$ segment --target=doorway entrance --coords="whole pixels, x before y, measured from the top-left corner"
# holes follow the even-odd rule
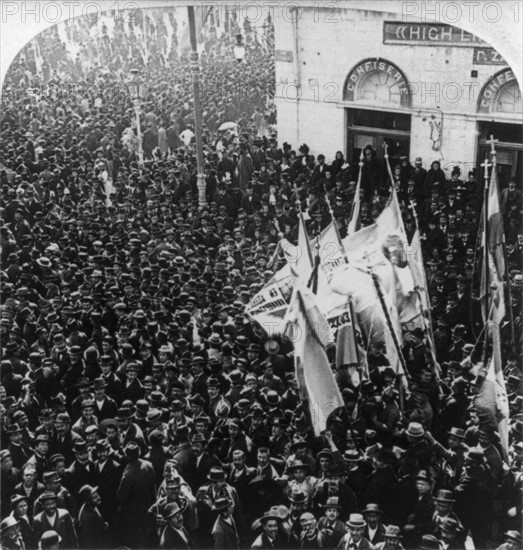
[[[391,112],[357,109],[347,109],[347,157],[353,167],[357,167],[362,149],[369,145],[373,148],[382,168],[382,180],[385,181],[388,175],[386,165],[384,161],[384,143],[387,143],[390,164],[392,170],[400,161],[401,156],[409,156],[410,146],[411,115]]]

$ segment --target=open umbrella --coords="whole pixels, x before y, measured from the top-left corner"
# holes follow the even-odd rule
[[[232,122],[226,122],[221,125],[218,129],[220,131],[230,130],[234,130],[237,128],[238,124],[234,122],[230,121]]]

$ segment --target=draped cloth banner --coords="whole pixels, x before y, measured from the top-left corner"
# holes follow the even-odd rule
[[[393,189],[390,201],[374,223],[347,237],[343,240],[343,245],[350,263],[365,269],[370,269],[379,276],[381,284],[385,293],[390,295],[392,301],[398,312],[400,324],[412,323],[419,315],[414,279],[407,258],[411,251],[403,223],[396,193]]]
[[[294,343],[295,366],[300,395],[303,405],[309,406],[312,424],[315,435],[320,435],[326,428],[326,423],[329,416],[335,409],[342,407],[344,403],[325,350],[325,346],[330,339],[330,326],[318,307],[316,296],[303,285],[298,285],[291,301],[285,333]]]

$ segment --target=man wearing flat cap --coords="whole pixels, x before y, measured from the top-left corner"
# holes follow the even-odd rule
[[[34,517],[33,526],[35,537],[39,540],[43,533],[50,530],[54,530],[60,535],[63,540],[63,548],[77,548],[77,536],[73,521],[68,511],[57,507],[57,500],[56,495],[52,492],[44,492],[41,498],[43,507],[43,511]]]

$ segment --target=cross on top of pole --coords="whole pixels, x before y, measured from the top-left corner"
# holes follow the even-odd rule
[[[388,151],[388,146],[386,141],[384,141],[382,147],[383,145],[384,151],[384,158],[387,159],[389,158]]]
[[[490,143],[491,149],[490,153],[492,156],[492,160],[495,165],[496,161],[496,156],[495,143],[499,142],[500,141],[496,139],[495,140],[493,135],[491,135],[489,141],[488,139],[487,143]]]

